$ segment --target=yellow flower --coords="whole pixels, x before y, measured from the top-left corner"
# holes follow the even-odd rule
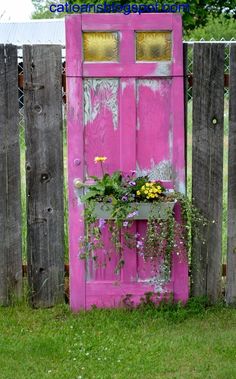
[[[148,191],[146,190],[143,192],[146,194],[148,194]]]
[[[107,157],[95,157],[94,160],[95,163],[102,162],[106,161]]]
[[[141,195],[141,192],[139,190],[135,193],[139,196]]]

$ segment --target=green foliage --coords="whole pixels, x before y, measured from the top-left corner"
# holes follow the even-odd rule
[[[119,198],[122,196],[123,192],[121,187],[122,177],[121,173],[118,170],[111,175],[107,174],[107,173],[100,179],[94,176],[90,177],[95,180],[95,184],[90,186],[88,191],[82,198],[83,201],[92,200],[96,200],[97,198],[98,202],[101,198],[106,202],[110,199],[114,201],[116,199],[114,198]]]
[[[65,14],[63,13],[54,13],[50,12],[49,7],[52,2],[55,4],[58,4],[63,2],[60,0],[52,0],[54,1],[48,0],[32,0],[33,5],[35,9],[32,15],[32,19],[44,19],[61,18],[65,16]]]
[[[173,250],[184,259],[186,259],[186,251],[191,254],[191,240],[193,233],[197,231],[199,225],[206,224],[204,219],[188,198],[180,193],[167,191],[159,181],[150,181],[148,176],[135,177],[135,172],[129,175],[122,174],[119,170],[111,174],[104,173],[102,161],[101,163],[102,178],[93,176],[94,184],[89,185],[78,182],[79,188],[88,187],[86,194],[80,198],[85,204],[85,216],[87,231],[85,237],[80,240],[80,258],[97,262],[97,267],[106,265],[106,258],[112,259],[114,252],[118,254],[118,263],[114,272],[119,272],[125,263],[124,256],[124,246],[134,249],[143,257],[145,261],[149,260],[152,267],[152,277],[156,284],[161,280],[169,281]],[[143,237],[138,233],[129,232],[138,213],[140,203],[149,203],[150,207],[145,235]],[[182,212],[183,223],[177,222],[173,216],[173,206],[178,199]],[[113,245],[108,249],[103,240],[103,230],[105,226],[109,229]],[[106,210],[110,210],[110,214],[105,219],[96,217],[96,210],[98,206]],[[97,249],[102,250],[105,257],[101,263]],[[105,160],[107,157],[99,157]],[[96,156],[95,161],[100,158]]]
[[[191,39],[196,41],[201,39],[201,38],[207,41],[208,40],[212,39],[219,40],[223,38],[224,39],[228,41],[234,38],[236,41],[236,21],[233,17],[227,18],[226,18],[222,15],[221,15],[217,18],[212,17],[214,16],[210,16],[205,26],[203,27],[199,27],[187,34],[186,39]]]

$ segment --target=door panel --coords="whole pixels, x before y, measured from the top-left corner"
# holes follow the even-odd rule
[[[132,14],[128,17],[117,14],[87,14],[68,17],[66,23],[67,47],[68,115],[69,189],[70,258],[71,272],[70,280],[72,309],[90,308],[94,304],[100,307],[119,306],[126,295],[131,293],[134,303],[138,303],[145,292],[153,291],[170,294],[178,287],[178,298],[185,299],[188,293],[187,263],[179,261],[176,255],[173,260],[176,267],[172,267],[173,274],[168,283],[163,284],[161,275],[159,282],[153,283],[152,265],[137,254],[136,250],[124,248],[125,266],[118,275],[114,273],[119,258],[112,251],[111,238],[105,225],[102,236],[106,246],[98,252],[98,262],[85,262],[78,258],[80,251],[77,241],[84,236],[86,228],[83,212],[83,206],[80,200],[81,192],[75,191],[73,183],[76,178],[86,182],[91,175],[102,176],[101,165],[93,163],[96,156],[106,156],[105,171],[109,173],[120,170],[126,173],[135,170],[140,174],[149,174],[151,179],[165,180],[184,192],[184,137],[183,114],[183,81],[181,19],[179,15],[165,14],[145,14],[141,16]],[[132,227],[132,232],[144,235],[146,227],[146,221],[136,221]],[[177,282],[181,276],[181,284]],[[105,259],[106,265],[101,265]]]

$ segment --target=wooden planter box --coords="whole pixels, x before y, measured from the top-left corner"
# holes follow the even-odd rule
[[[162,202],[154,204],[152,203],[129,203],[131,206],[130,213],[137,211],[137,215],[134,216],[128,219],[132,220],[145,220],[149,219],[150,215],[158,219],[166,220],[169,210],[173,210],[176,201],[171,202]],[[112,213],[113,205],[101,203],[97,202],[93,214],[97,219],[115,219],[112,217]]]

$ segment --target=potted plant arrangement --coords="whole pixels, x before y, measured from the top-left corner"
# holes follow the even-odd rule
[[[105,251],[109,261],[115,251],[119,257],[116,272],[119,272],[125,263],[124,246],[134,249],[146,260],[151,260],[153,266],[161,264],[166,280],[170,277],[171,265],[171,259],[173,251],[177,254],[188,254],[190,245],[191,233],[191,224],[196,230],[196,224],[204,220],[198,211],[185,196],[172,190],[168,190],[161,181],[149,179],[148,175],[138,177],[134,171],[128,174],[123,174],[120,170],[110,174],[104,172],[103,164],[107,157],[95,157],[95,163],[101,165],[102,178],[91,176],[93,182],[89,185],[81,182],[77,183],[77,188],[84,188],[84,193],[81,199],[85,205],[86,235],[80,242],[81,253],[79,258],[92,259],[95,263],[98,259],[96,252],[105,248],[102,235],[105,227],[111,233],[112,251]],[[136,220],[146,220],[146,230],[144,236],[134,232],[132,226]],[[182,222],[177,222],[173,214],[174,208],[178,202],[181,209]]]

